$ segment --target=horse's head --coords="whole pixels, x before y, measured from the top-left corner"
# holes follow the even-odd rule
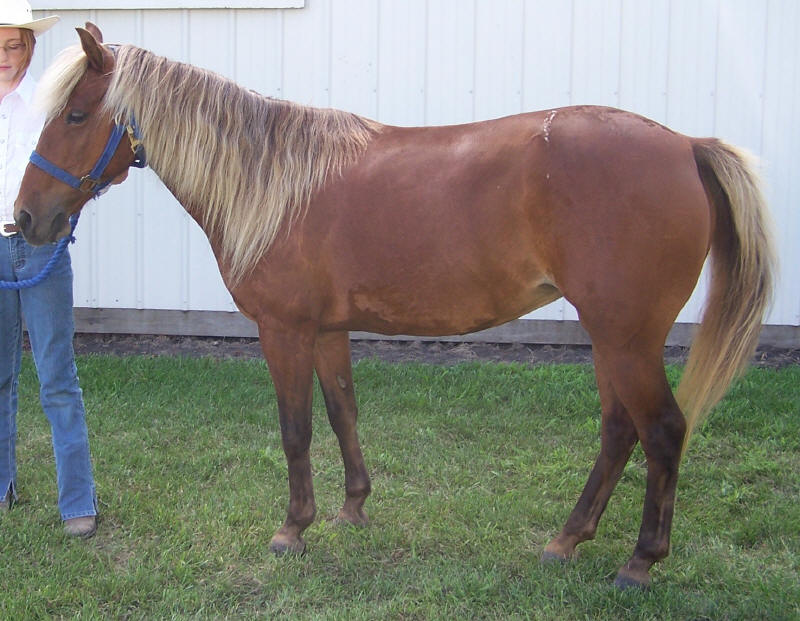
[[[48,119],[24,175],[14,209],[14,217],[26,240],[33,245],[50,242],[69,233],[69,217],[80,211],[84,204],[108,184],[124,180],[129,166],[143,159],[135,152],[137,141],[130,126],[119,125],[102,104],[110,83],[115,60],[112,50],[102,44],[102,34],[96,26],[87,22],[86,29],[77,28],[84,56],[75,48],[77,62],[60,69],[62,75],[43,79],[43,86],[74,85],[48,112]]]

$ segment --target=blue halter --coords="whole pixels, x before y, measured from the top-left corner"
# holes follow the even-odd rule
[[[117,149],[122,138],[127,131],[135,158],[131,165],[138,168],[143,168],[147,166],[145,150],[141,142],[141,133],[135,118],[131,115],[130,123],[126,125],[116,123],[112,131],[101,156],[88,174],[80,178],[76,177],[43,157],[34,150],[30,156],[30,162],[45,172],[73,188],[82,192],[87,193],[94,197],[100,193],[111,183],[111,179],[101,183],[101,177]]]

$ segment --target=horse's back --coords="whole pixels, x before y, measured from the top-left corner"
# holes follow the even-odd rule
[[[362,159],[319,194],[309,210],[306,223],[309,237],[324,239],[327,246],[323,263],[329,266],[331,297],[335,302],[331,321],[355,329],[427,335],[465,333],[506,322],[560,296],[537,249],[548,243],[530,208],[539,190],[529,183],[529,169],[537,164],[530,145],[540,139],[541,124],[517,117],[483,123],[431,128],[385,128],[372,142]]]

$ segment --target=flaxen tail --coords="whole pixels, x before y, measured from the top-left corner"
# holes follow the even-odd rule
[[[703,183],[713,203],[715,224],[710,253],[710,286],[702,321],[693,341],[685,370],[675,397],[686,416],[687,428],[684,451],[694,428],[703,421],[712,407],[722,398],[732,381],[742,374],[757,345],[762,322],[771,299],[775,261],[772,245],[770,220],[756,174],[748,164],[745,154],[717,139],[698,139],[693,141],[694,154]]]

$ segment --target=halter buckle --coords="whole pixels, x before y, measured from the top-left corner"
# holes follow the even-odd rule
[[[98,179],[94,179],[88,174],[80,178],[80,183],[77,189],[78,189],[82,192],[91,194],[95,192],[95,188],[96,189],[100,182]]]
[[[134,161],[130,165],[139,168],[143,168],[147,166],[147,159],[144,147],[141,138],[140,130],[134,116],[131,116],[129,124],[125,127],[127,132],[131,149],[135,157]]]
[[[131,149],[135,155],[138,155],[138,151],[142,144],[139,134],[136,128],[129,124],[126,128],[130,143]]]

